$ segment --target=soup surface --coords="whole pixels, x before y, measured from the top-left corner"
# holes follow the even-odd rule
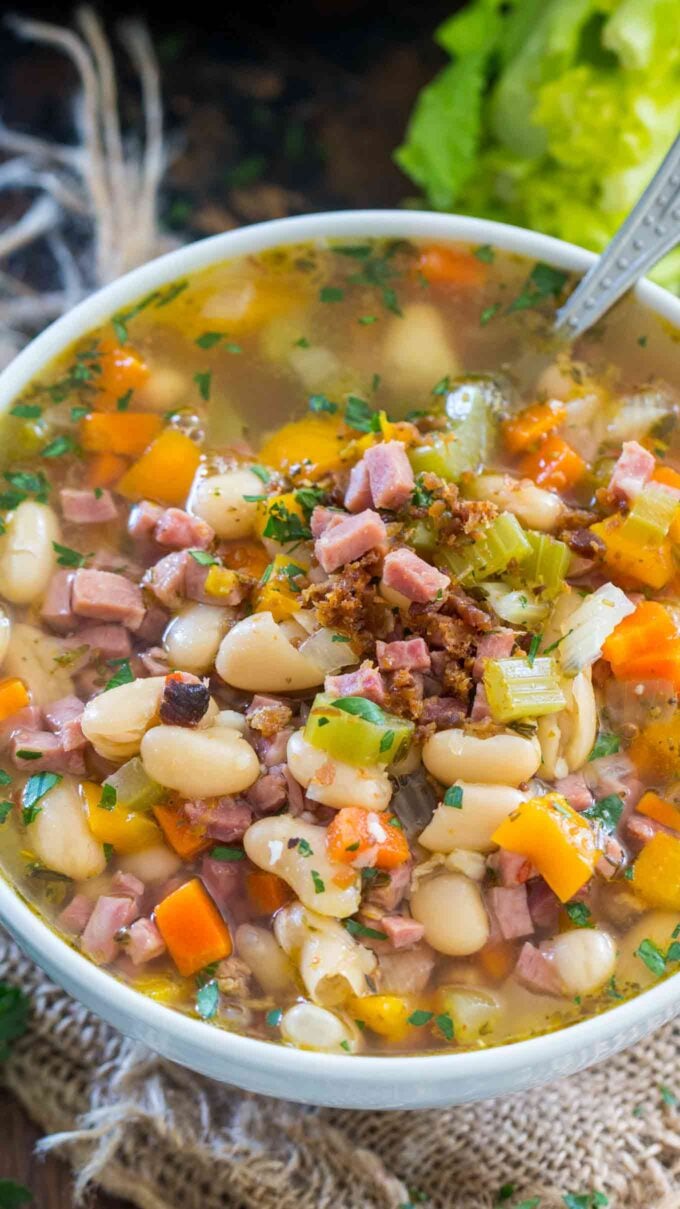
[[[628,299],[570,356],[549,353],[550,317],[571,286],[566,274],[491,249],[370,242],[287,247],[216,267],[155,291],[79,341],[22,394],[3,421],[0,561],[1,745],[0,859],[18,892],[82,953],[143,993],[227,1029],[314,1050],[390,1053],[487,1046],[550,1030],[607,1009],[677,969],[680,958],[680,577],[680,461],[676,337]]]

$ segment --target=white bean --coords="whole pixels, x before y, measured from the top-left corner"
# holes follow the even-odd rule
[[[257,925],[245,923],[238,927],[235,934],[235,945],[237,953],[248,966],[265,993],[273,994],[288,990],[295,985],[295,974],[292,964],[271,932]]]
[[[82,719],[82,729],[85,736],[104,758],[121,762],[139,753],[143,736],[158,714],[166,677],[159,676],[136,680],[101,693],[86,704]]]
[[[650,986],[658,981],[658,975],[652,971],[638,954],[641,943],[646,940],[655,944],[665,954],[675,937],[675,933],[680,921],[680,913],[657,910],[647,910],[639,921],[627,930],[620,942],[620,952],[616,972],[616,983],[619,988],[636,990]]]
[[[151,779],[168,788],[175,790],[186,798],[203,798],[241,793],[255,782],[259,774],[259,761],[253,749],[236,730],[227,727],[213,726],[206,729],[194,729],[177,726],[161,725],[148,729],[141,742],[140,753],[145,770]]]
[[[529,479],[517,480],[508,475],[481,475],[474,479],[469,489],[475,499],[484,499],[496,504],[500,509],[510,512],[526,527],[544,532],[550,532],[556,528],[564,514],[565,506],[557,495],[539,487]]]
[[[353,939],[337,920],[326,918],[314,911],[306,909],[302,903],[294,903],[277,913],[274,922],[274,930],[281,947],[297,963],[304,986],[311,998],[321,1006],[329,1008],[342,1005],[351,996],[362,996],[369,990],[366,977],[375,971],[377,960],[370,950]]]
[[[594,928],[582,928],[568,931],[550,940],[552,959],[567,995],[586,995],[594,992],[610,979],[614,972],[616,961],[616,949],[610,934]]]
[[[432,304],[416,302],[405,306],[402,317],[390,322],[383,350],[384,378],[402,391],[430,390],[432,381],[458,372],[458,359],[450,341],[450,329],[437,309]]]
[[[119,863],[121,868],[139,878],[146,883],[162,882],[168,880],[180,868],[182,861],[176,853],[164,844],[158,844],[151,847],[119,857]]]
[[[457,849],[464,849],[479,853],[489,853],[495,846],[491,838],[495,830],[508,815],[518,808],[524,796],[518,789],[505,785],[470,784],[459,781],[455,783],[462,789],[462,804],[459,808],[449,806],[442,802],[438,805],[430,822],[420,836],[419,841],[427,850],[443,853],[449,853]]]
[[[298,1003],[284,1012],[280,1025],[282,1038],[290,1044],[298,1048],[315,1051],[336,1053],[353,1052],[360,1048],[360,1040],[345,1022],[328,1010],[310,1003]]]
[[[220,539],[235,539],[247,536],[252,532],[257,514],[258,503],[243,497],[262,494],[262,481],[249,469],[234,469],[220,474],[196,478],[189,497],[188,510],[210,524]]]
[[[66,653],[62,642],[34,626],[24,623],[14,623],[12,630],[3,670],[5,676],[15,676],[21,678],[29,688],[33,705],[44,706],[74,692],[73,681],[66,666],[62,667],[57,660]]]
[[[214,721],[215,725],[223,726],[245,733],[247,723],[244,715],[235,710],[224,709],[219,711],[215,716]]]
[[[56,556],[52,543],[60,540],[60,528],[56,514],[50,506],[30,500],[20,503],[9,519],[6,532],[0,541],[0,593],[8,600],[16,604],[28,604],[40,597],[45,591],[56,565]]]
[[[277,815],[256,820],[247,830],[244,837],[244,848],[250,860],[261,869],[275,873],[287,883],[305,906],[321,915],[342,918],[352,915],[358,909],[361,893],[361,881],[359,873],[331,861],[326,852],[326,829],[317,825],[305,822],[290,815]],[[289,840],[305,841],[302,853],[299,843],[289,847]]]
[[[29,845],[41,862],[48,868],[78,881],[98,876],[107,867],[103,846],[95,840],[87,824],[83,801],[80,796],[77,782],[70,777],[64,777],[62,781],[42,797],[39,802],[39,810],[34,821],[27,826],[26,833]]]
[[[429,738],[423,746],[423,761],[429,772],[445,785],[452,785],[457,779],[476,784],[496,784],[516,786],[530,779],[538,769],[541,757],[540,745],[535,738],[527,738],[511,733],[505,733],[481,738],[458,729],[447,729],[439,732]]]
[[[231,614],[230,610],[200,603],[191,603],[183,608],[170,622],[163,637],[163,642],[171,667],[201,675],[212,668],[221,641],[226,631]]]
[[[252,692],[292,692],[316,687],[324,682],[324,670],[301,654],[287,639],[269,612],[259,612],[238,622],[222,640],[215,662],[216,670],[225,682],[237,688]]]
[[[483,947],[489,936],[489,923],[481,893],[475,882],[457,872],[445,872],[420,882],[411,897],[411,911],[414,918],[425,927],[425,940],[437,951],[452,956],[465,956],[476,952]]]
[[[388,807],[392,794],[392,784],[385,770],[377,767],[358,768],[331,757],[326,753],[314,747],[305,740],[301,730],[290,736],[287,747],[287,758],[292,775],[306,790],[311,799],[336,809],[346,806],[358,806],[371,811],[382,811]]]

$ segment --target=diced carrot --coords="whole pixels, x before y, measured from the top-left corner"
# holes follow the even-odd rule
[[[165,504],[179,506],[184,505],[200,460],[200,450],[189,437],[174,428],[165,428],[137,461],[130,467],[117,484],[116,490],[127,498],[135,501],[146,498]]]
[[[196,877],[170,894],[156,906],[154,914],[155,921],[171,956],[182,976],[191,976],[208,965],[229,956],[232,950],[232,943],[229,929],[200,881]]]
[[[652,480],[674,489],[680,492],[680,473],[670,467],[662,466],[657,465],[652,475]],[[680,516],[676,516],[672,522],[669,531],[669,537],[676,544],[680,544]]]
[[[665,679],[680,687],[680,639],[675,625],[669,613],[659,602],[642,601],[633,613],[622,620],[603,645],[603,657],[609,661],[613,673],[617,678],[642,680]]]
[[[429,283],[472,286],[483,284],[488,274],[484,263],[466,249],[448,245],[433,245],[423,249],[417,259],[416,264],[417,270]]]
[[[30,695],[23,681],[15,677],[11,677],[0,680],[0,722],[3,721],[30,704]]]
[[[497,828],[492,837],[493,842],[506,850],[523,855],[533,863],[548,884],[562,902],[568,901],[591,877],[598,859],[602,854],[596,843],[595,834],[588,821],[571,808],[564,797],[556,793],[549,793],[524,802]]]
[[[579,482],[587,470],[586,462],[559,435],[550,435],[545,437],[536,451],[525,456],[520,463],[519,469],[522,476],[530,478],[538,485],[547,489],[561,492],[569,489]]]
[[[111,452],[95,453],[88,461],[85,479],[86,486],[93,488],[102,487],[108,487],[119,479],[126,469],[126,462],[124,458]]]
[[[206,834],[204,826],[192,825],[180,807],[166,804],[160,804],[153,807],[153,813],[169,845],[185,860],[189,860],[208,847],[213,842]]]
[[[605,543],[605,561],[608,567],[620,577],[624,576],[654,588],[661,588],[667,584],[675,572],[675,566],[671,542],[668,538],[648,546],[631,541],[622,530],[624,519],[620,514],[616,514],[590,526],[591,531]]]
[[[305,474],[315,477],[339,469],[341,465],[340,451],[347,440],[347,431],[341,421],[329,415],[313,414],[280,427],[264,444],[259,453],[260,460],[266,465],[284,471],[297,464],[303,464]]]
[[[163,425],[162,417],[152,412],[140,412],[122,411],[107,413],[91,413],[80,421],[80,441],[83,449],[89,452],[106,453],[136,457],[142,454],[149,444],[159,433]]]
[[[663,798],[651,791],[647,791],[638,803],[636,810],[640,813],[667,827],[680,832],[680,808],[674,803]]]
[[[131,348],[119,345],[109,339],[100,342],[97,364],[101,367],[101,373],[92,381],[98,390],[94,400],[94,407],[98,410],[105,411],[115,408],[119,400],[143,386],[149,377],[150,370],[140,355]]]
[[[515,416],[507,420],[503,425],[503,433],[508,450],[513,453],[524,452],[563,423],[567,413],[564,404],[558,401],[553,400],[542,404],[538,404],[528,407]]]
[[[270,558],[265,548],[260,542],[251,540],[231,541],[221,546],[221,560],[225,567],[251,576],[256,579],[260,579],[269,563]]]
[[[290,888],[281,878],[270,872],[256,869],[246,872],[246,891],[251,906],[258,915],[271,915],[292,900],[293,894]]]
[[[359,807],[344,807],[338,811],[327,829],[326,838],[327,851],[330,859],[340,864],[351,864],[371,852],[373,866],[383,869],[391,869],[409,859],[409,846],[405,835],[394,816],[372,812]]]
[[[514,968],[517,954],[516,946],[506,941],[486,945],[479,953],[479,959],[483,969],[494,981],[501,981],[508,977]]]
[[[660,831],[647,842],[634,863],[632,883],[633,888],[650,906],[673,911],[680,910],[680,839]]]

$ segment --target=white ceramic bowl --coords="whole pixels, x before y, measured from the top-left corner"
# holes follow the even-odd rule
[[[0,876],[0,918],[25,951],[59,984],[108,1022],[168,1058],[211,1077],[256,1092],[310,1103],[353,1108],[416,1108],[450,1105],[529,1088],[577,1071],[632,1044],[680,1011],[679,975],[596,1017],[547,1035],[484,1051],[426,1056],[372,1057],[317,1054],[231,1034],[154,1002],[94,966],[51,931]],[[134,271],[95,294],[46,330],[0,375],[0,409],[7,408],[20,390],[62,349],[126,305],[163,284],[217,262],[282,244],[327,238],[395,237],[469,241],[474,244],[489,244],[566,269],[585,271],[595,259],[590,252],[554,239],[514,227],[471,218],[413,212],[355,211],[299,217],[264,223],[209,238],[172,253]],[[646,282],[637,289],[639,300],[680,327],[680,300]]]

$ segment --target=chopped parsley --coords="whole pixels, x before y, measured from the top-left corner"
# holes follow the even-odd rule
[[[359,921],[350,918],[346,918],[341,921],[342,925],[352,936],[361,937],[378,940],[387,940],[387,934],[381,930],[375,929],[365,925]]]
[[[117,399],[116,407],[118,411],[127,411],[134,391],[130,389]]]
[[[293,342],[295,347],[299,347],[307,350],[310,346],[310,341],[305,337],[303,336]]]
[[[599,800],[592,806],[582,812],[583,816],[600,824],[607,833],[612,833],[617,827],[622,815],[624,807],[623,799],[618,794],[612,794]]]
[[[444,805],[455,808],[461,809],[463,805],[463,790],[461,786],[452,786],[446,790],[443,799]]]
[[[219,565],[219,560],[207,551],[198,549],[189,551],[190,556],[201,566],[208,566]]]
[[[619,737],[611,733],[601,732],[598,736],[591,752],[588,758],[589,762],[608,755],[615,754],[620,750],[620,741]]]
[[[559,296],[567,280],[568,274],[542,262],[538,262],[528,276],[519,294],[513,299],[508,308],[508,313],[535,308],[548,298],[555,298]]]
[[[9,816],[13,808],[13,802],[6,799],[0,801],[0,824],[3,824]]]
[[[25,785],[22,796],[22,822],[27,826],[35,821],[41,809],[39,802],[46,794],[63,780],[63,775],[49,772],[41,772],[31,776]]]
[[[335,414],[338,410],[338,404],[331,401],[323,394],[315,394],[310,397],[308,402],[309,410],[315,413],[322,413]]]
[[[114,786],[105,782],[102,786],[102,790],[98,805],[99,807],[108,811],[113,810],[117,803],[117,792]]]
[[[40,751],[21,749],[16,752],[17,757],[27,761],[40,759],[42,754]]]
[[[42,414],[42,407],[39,405],[18,403],[10,409],[10,414],[16,417],[24,419],[34,419],[39,418]]]
[[[269,471],[264,467],[258,464],[254,464],[249,467],[250,471],[258,477],[265,484],[269,483],[271,477]]]
[[[455,1034],[454,1024],[451,1016],[447,1013],[442,1013],[435,1016],[435,1023],[441,1032],[448,1041],[453,1041]]]
[[[331,641],[334,643],[350,643],[351,640],[348,636],[340,634],[333,634]]]
[[[311,875],[314,887],[315,893],[318,894],[325,892],[325,884],[317,870],[311,870]]]
[[[319,290],[319,301],[323,303],[335,303],[343,301],[345,294],[344,290],[338,287],[325,286]]]
[[[216,845],[210,851],[210,858],[224,862],[230,862],[239,861],[245,859],[245,851],[241,848],[223,845]]]
[[[428,1023],[433,1019],[434,1013],[431,1011],[417,1009],[407,1019],[407,1023],[408,1023],[416,1027],[421,1027]]]
[[[11,489],[0,493],[0,509],[12,510],[30,496],[34,496],[37,502],[43,503],[47,501],[50,485],[42,471],[35,472],[21,471],[6,471],[3,476]]]
[[[450,392],[451,386],[450,377],[446,375],[436,383],[436,384],[432,389],[431,393],[436,396],[442,396]]]
[[[57,555],[57,564],[63,567],[68,567],[79,568],[83,566],[90,555],[83,554],[74,549],[53,541],[52,546],[54,551]]]
[[[379,746],[379,752],[383,753],[389,750],[393,745],[395,737],[395,732],[389,729],[381,738]]]
[[[201,397],[204,401],[209,401],[211,393],[212,371],[199,371],[194,375],[193,380],[197,386]]]
[[[105,685],[103,691],[107,691],[125,684],[132,683],[135,679],[128,659],[124,659],[107,660],[108,665],[117,669],[112,677]]]
[[[346,1039],[340,1040],[340,1047],[344,1049],[347,1052],[351,1052],[350,1042]]]
[[[56,458],[75,451],[76,447],[72,437],[65,434],[61,434],[48,443],[41,451],[41,456],[45,458]]]
[[[263,531],[263,535],[283,544],[311,539],[312,535],[311,530],[296,513],[292,513],[281,501],[276,501],[269,509],[266,524]]]
[[[433,493],[423,485],[422,474],[419,474],[416,479],[414,489],[411,498],[411,502],[414,506],[419,507],[429,508],[435,498]]]
[[[609,1205],[609,1198],[604,1194],[598,1191],[583,1194],[571,1193],[564,1194],[562,1199],[566,1209],[602,1209]]]
[[[12,780],[11,776],[4,770],[0,769],[0,786],[6,786],[11,784]]]
[[[333,707],[352,715],[357,716],[370,723],[381,725],[385,725],[385,715],[381,708],[373,702],[363,697],[355,696],[348,696],[336,699],[332,703]]]
[[[307,487],[303,487],[294,492],[294,498],[306,514],[310,515],[316,506],[324,500],[325,493],[317,488]]]
[[[313,855],[313,849],[307,840],[303,837],[292,837],[288,840],[287,847],[290,848],[297,848],[299,854],[304,858]]]
[[[357,321],[360,325],[364,326],[368,326],[373,324],[378,321],[378,317],[374,315],[364,315],[359,317]]]
[[[199,336],[195,341],[196,345],[205,350],[209,350],[218,344],[224,337],[226,333],[215,331],[206,331]]]
[[[486,245],[481,245],[473,249],[473,255],[481,262],[489,264],[494,263],[495,257],[495,252],[491,245],[485,244]]]
[[[591,928],[594,926],[590,909],[584,902],[579,901],[571,902],[565,904],[565,909],[572,923],[578,928]]]
[[[216,981],[212,979],[199,988],[196,995],[196,1010],[198,1015],[202,1018],[208,1020],[214,1018],[217,1013],[219,1002],[219,988]]]
[[[267,1026],[273,1028],[278,1027],[281,1021],[283,1013],[281,1009],[272,1009],[265,1014],[265,1022]]]
[[[493,319],[500,309],[500,303],[495,303],[488,306],[481,311],[479,321],[481,326],[485,326]]]
[[[666,958],[657,944],[652,939],[644,939],[635,952],[635,956],[639,957],[651,972],[658,977],[664,974],[666,969]]]
[[[347,425],[357,431],[367,433],[372,431],[372,422],[375,413],[368,403],[359,397],[354,395],[349,395],[347,401],[344,418]]]
[[[528,652],[527,659],[529,667],[533,667],[534,662],[540,648],[542,637],[542,633],[537,633],[532,635]]]
[[[88,407],[81,405],[76,405],[71,408],[70,416],[73,422],[77,422],[90,414],[90,410]]]

